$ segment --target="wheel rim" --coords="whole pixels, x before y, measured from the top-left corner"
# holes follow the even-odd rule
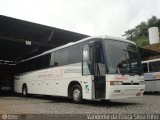
[[[80,99],[81,95],[81,91],[79,89],[75,89],[73,92],[73,98],[76,102],[77,101]]]

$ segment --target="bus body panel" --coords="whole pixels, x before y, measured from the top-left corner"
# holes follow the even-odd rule
[[[142,96],[144,92],[145,86],[146,85],[140,85],[140,82],[143,81],[144,81],[144,76],[136,76],[138,75],[132,76],[126,75],[122,76],[124,75],[120,75],[116,74],[118,75],[106,75],[106,99],[113,99],[124,98],[133,97]],[[123,82],[124,85],[110,85],[110,81],[119,81]],[[136,85],[137,84],[139,85]]]
[[[104,74],[105,82],[105,92],[105,96],[101,98],[101,97],[97,98],[96,93],[96,83],[95,76],[90,74],[83,75],[83,67],[82,60],[79,62],[71,64],[67,64],[58,66],[59,65],[54,64],[48,68],[46,68],[29,72],[26,72],[22,74],[15,76],[14,91],[18,93],[22,93],[22,89],[24,84],[28,85],[27,86],[28,93],[31,94],[51,95],[68,97],[68,89],[71,82],[76,82],[81,85],[82,91],[82,98],[91,100],[94,99],[117,99],[122,98],[133,97],[142,96],[144,91],[144,84],[140,85],[142,84],[139,83],[144,81],[144,77],[139,75],[131,75],[113,74],[104,73]],[[45,55],[54,52],[54,57],[49,59],[56,61],[54,60],[57,58],[54,58],[57,51],[61,51],[61,48],[70,48],[70,45],[66,45],[65,47],[56,48],[56,49],[48,51],[37,57],[34,57],[23,61],[21,62],[25,62]],[[80,42],[76,42],[77,47],[78,47],[82,50],[78,56],[82,57],[83,51],[82,47],[83,45],[85,45]],[[122,81],[123,85],[111,85],[111,81]],[[134,45],[134,43],[127,41],[118,40],[116,39],[117,42],[126,42]],[[59,55],[64,56],[68,56],[65,54],[62,55],[62,51]],[[89,43],[84,40],[85,44],[86,44]],[[75,58],[73,54],[71,57]],[[80,44],[81,46],[77,46]],[[104,70],[102,70],[103,74]],[[104,66],[103,69],[105,69]]]
[[[150,73],[146,73],[144,74],[145,78],[145,82],[146,86],[145,91],[148,92],[159,92],[160,90],[160,72],[152,72]]]
[[[145,81],[145,86],[146,84],[145,91],[146,92],[160,92],[160,59],[154,59],[152,60],[144,61],[142,62],[144,71],[145,71],[144,75]]]
[[[108,90],[106,99],[114,99],[125,98],[134,97],[138,97],[139,95],[139,97],[143,96],[143,92],[144,92],[145,85],[128,85],[124,86],[123,87],[121,86],[116,86],[110,87],[109,92]],[[114,92],[118,90],[121,90],[119,91],[121,92],[117,93]]]
[[[36,71],[27,73],[25,75],[19,76],[17,76],[15,77],[20,79],[16,80],[15,78],[14,89],[15,87],[14,91],[18,93],[21,93],[23,84],[26,83],[27,85],[29,95],[30,94],[34,94],[51,95],[62,96],[67,97],[68,95],[68,87],[70,83],[70,82],[75,81],[79,82],[81,84],[83,93],[83,98],[86,99],[90,99],[94,98],[94,94],[93,96],[94,91],[92,91],[93,89],[92,77],[91,75],[87,76],[82,76],[81,73],[81,63],[75,63],[77,64],[68,65],[61,67],[52,68],[41,70]]]

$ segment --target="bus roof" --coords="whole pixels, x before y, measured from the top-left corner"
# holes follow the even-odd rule
[[[46,54],[51,53],[57,50],[65,48],[79,43],[90,40],[91,39],[108,39],[120,41],[124,42],[128,42],[132,44],[136,44],[134,42],[120,38],[114,37],[112,37],[104,35],[104,36],[90,37],[88,37],[84,39],[82,39],[78,41],[69,43],[56,48],[54,48],[50,50],[44,52],[40,54],[27,59],[25,59],[21,61],[20,62],[20,63],[26,61],[31,60],[29,59],[33,59]]]
[[[159,59],[154,59],[150,60],[142,61],[142,63],[146,63],[151,62],[160,61],[160,57]]]

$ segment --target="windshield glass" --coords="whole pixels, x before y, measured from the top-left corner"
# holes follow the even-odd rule
[[[110,74],[121,74],[126,75],[124,74],[134,75],[138,75],[142,74],[142,72],[140,60],[138,53],[137,47],[133,44],[125,42],[118,41],[114,40],[106,40],[104,41],[105,45],[106,57],[107,62],[107,66]]]

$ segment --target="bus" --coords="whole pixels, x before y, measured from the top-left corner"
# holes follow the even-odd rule
[[[160,92],[160,59],[153,59],[155,60],[150,60],[144,61],[142,62],[143,66],[145,81],[146,89],[145,87],[145,92]]]
[[[17,65],[17,75],[15,75],[14,91],[18,93],[22,93],[25,97],[29,94],[35,94],[48,95],[68,97],[75,103],[80,103],[84,100],[93,100],[97,99],[102,100],[109,100],[123,98],[134,97],[138,97],[143,96],[144,88],[145,88],[144,81],[143,69],[141,63],[139,52],[134,42],[118,38],[103,36],[100,37],[91,37],[83,39],[73,43],[69,43],[65,45],[49,50],[31,58],[20,61]]]

